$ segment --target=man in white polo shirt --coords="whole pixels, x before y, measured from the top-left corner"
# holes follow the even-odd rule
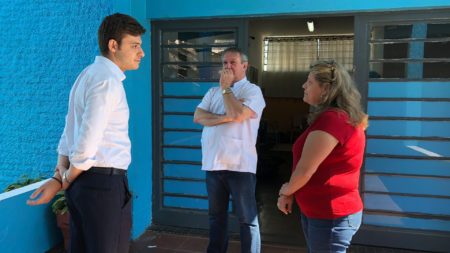
[[[255,145],[262,112],[265,106],[265,102],[260,88],[247,80],[246,75],[248,64],[247,56],[239,48],[229,48],[223,52],[223,69],[221,73],[220,86],[211,88],[196,109],[194,116],[194,122],[204,125],[202,136],[202,170],[206,170],[206,182],[208,194],[210,222],[210,240],[207,252],[226,252],[228,243],[228,216],[230,193],[233,197],[234,208],[239,219],[240,225],[241,252],[260,252],[260,238],[255,195],[257,156]]]

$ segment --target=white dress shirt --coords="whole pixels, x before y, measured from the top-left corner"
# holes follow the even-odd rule
[[[122,81],[125,79],[125,75],[117,65],[107,58],[101,56],[97,56],[94,63],[84,69],[75,82],[70,92],[68,112],[65,127],[59,143],[58,150],[59,154],[67,156],[72,165],[78,169],[87,170],[92,167],[112,167],[122,169],[127,169],[131,161],[131,145],[128,133],[129,110]]]
[[[261,115],[265,106],[265,102],[260,88],[256,85],[251,83],[245,78],[235,83],[231,89],[235,97],[239,100],[244,99],[243,104],[247,106],[256,113],[253,117],[241,122],[233,122],[225,123],[214,126],[204,126],[202,134],[202,170],[214,171],[219,170],[225,170],[243,172],[250,172],[256,174],[257,158],[256,147],[255,147]],[[198,107],[209,112],[217,114],[226,114],[221,87],[213,87],[207,93]]]

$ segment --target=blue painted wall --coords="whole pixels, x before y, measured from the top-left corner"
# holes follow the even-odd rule
[[[2,253],[16,253],[20,252],[35,253],[42,253],[52,248],[63,240],[59,229],[56,224],[56,217],[51,210],[50,204],[35,206],[27,206],[26,201],[35,189],[45,182],[43,181],[8,192],[0,194],[0,244]]]
[[[131,112],[130,125],[130,136],[132,140],[132,162],[129,175],[131,190],[134,194],[133,209],[134,224],[132,238],[139,236],[150,223],[151,215],[151,149],[150,48],[150,27],[145,15],[146,1],[95,0],[73,1],[43,0],[31,1],[17,0],[0,5],[0,33],[4,39],[0,52],[0,144],[0,191],[24,174],[34,175],[51,175],[57,158],[56,149],[63,128],[70,88],[81,70],[94,61],[95,56],[99,54],[97,39],[97,29],[104,16],[117,12],[130,14],[138,19],[148,31],[143,40],[146,56],[141,64],[141,73],[126,73],[127,77],[125,84]]]
[[[0,35],[3,41],[0,51],[0,191],[24,174],[35,176],[39,174],[50,175],[54,169],[57,157],[56,148],[63,129],[70,88],[81,70],[93,61],[98,51],[97,40],[97,29],[103,17],[111,13],[113,5],[110,0],[65,1],[53,0],[14,0],[0,3]]]
[[[130,110],[130,117],[129,132],[132,145],[132,162],[129,168],[128,177],[131,191],[133,194],[133,203],[132,212],[133,216],[132,239],[135,239],[144,232],[146,228],[150,225],[152,214],[152,140],[151,136],[152,132],[151,125],[151,78],[150,23],[146,16],[147,0],[114,0],[114,12],[119,12],[129,14],[135,18],[146,28],[147,32],[142,37],[142,46],[145,53],[145,57],[141,61],[139,69],[134,71],[129,71],[125,73],[127,77],[124,83]]]
[[[238,0],[220,1],[216,0],[196,1],[174,0],[166,1],[152,0],[148,0],[147,11],[148,17],[154,19],[182,18],[201,17],[243,16],[254,15],[262,15],[305,14],[359,12],[363,11],[374,11],[412,9],[450,7],[449,0],[431,0],[427,1],[413,0],[409,1],[395,0],[369,0],[365,1],[355,0],[343,0],[339,1],[329,0],[281,0],[277,1],[263,0]]]
[[[150,26],[145,17],[145,1],[84,0],[80,1],[39,0],[35,1],[16,0],[0,5],[0,33],[4,39],[0,52],[0,144],[0,186],[1,190],[24,174],[37,175],[51,175],[57,158],[56,148],[64,126],[64,121],[70,89],[80,71],[92,62],[99,53],[97,39],[97,29],[103,17],[115,12],[121,12],[133,15],[149,30],[143,39],[146,56],[141,64],[142,73],[126,73],[127,77],[125,83],[131,111],[130,128],[133,161],[129,176],[131,190],[134,194],[133,211],[134,222],[132,238],[139,236],[150,223],[151,215],[151,137],[150,120],[151,116],[150,83]],[[41,218],[38,211],[36,216],[30,216],[31,220]],[[3,221],[0,229],[5,228]]]

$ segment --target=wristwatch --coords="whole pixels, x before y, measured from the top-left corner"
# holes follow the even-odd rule
[[[232,93],[232,92],[231,88],[226,88],[222,90],[222,94],[225,94]]]
[[[66,174],[67,174],[67,172],[66,170],[64,174],[63,172],[63,180],[67,182],[69,184],[71,184],[71,180],[70,182],[69,180]]]

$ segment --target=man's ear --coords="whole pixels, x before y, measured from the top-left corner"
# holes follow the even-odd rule
[[[119,46],[116,40],[112,39],[110,39],[108,43],[108,47],[110,52],[115,53],[118,49]]]
[[[243,64],[244,70],[247,70],[248,66],[248,62],[244,62]]]

